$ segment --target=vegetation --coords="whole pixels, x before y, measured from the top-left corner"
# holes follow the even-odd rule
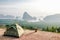
[[[0,28],[3,27],[7,27],[5,28],[11,27],[9,25],[17,23],[22,26],[22,28],[26,29],[35,30],[36,29],[44,31],[53,32],[60,32],[60,24],[59,26],[55,24],[56,25],[52,24],[48,24],[44,22],[40,21],[41,22],[30,22],[18,20],[9,20],[11,21],[4,19],[6,20],[0,20],[1,22],[0,21],[1,24],[5,24],[5,26],[0,26]]]
[[[43,28],[42,31],[44,31],[55,32],[59,32],[60,34],[60,27],[56,28],[58,27],[53,26],[50,28],[51,27]]]

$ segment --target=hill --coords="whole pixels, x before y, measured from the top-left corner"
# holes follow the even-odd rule
[[[0,19],[15,19],[15,16],[9,15],[0,14]]]
[[[23,17],[24,20],[36,20],[36,17],[34,17],[30,16],[27,12],[24,12]]]
[[[44,21],[49,22],[60,22],[60,14],[56,14],[54,15],[50,15],[45,17],[44,20]]]

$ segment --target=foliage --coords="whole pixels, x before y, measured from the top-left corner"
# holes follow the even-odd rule
[[[36,29],[41,30],[42,28],[42,31],[46,31],[53,32],[60,32],[60,27],[58,25],[54,24],[48,24],[42,21],[38,22],[30,22],[18,20],[6,20],[8,19],[2,20],[1,18],[0,22],[1,24],[5,24],[6,26],[4,27],[8,27],[6,28],[11,27],[9,25],[17,23],[21,26],[23,27],[21,28],[33,30]],[[1,25],[0,27],[2,27]]]

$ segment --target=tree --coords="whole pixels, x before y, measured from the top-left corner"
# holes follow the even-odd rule
[[[58,30],[56,31],[60,32],[60,27],[56,29]]]

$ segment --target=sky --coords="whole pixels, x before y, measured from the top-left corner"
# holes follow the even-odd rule
[[[23,16],[24,11],[25,12],[29,12],[27,13],[31,15],[31,16],[35,16],[38,17],[43,18],[49,15],[60,14],[60,0],[0,0],[0,14],[10,15],[19,16]]]

